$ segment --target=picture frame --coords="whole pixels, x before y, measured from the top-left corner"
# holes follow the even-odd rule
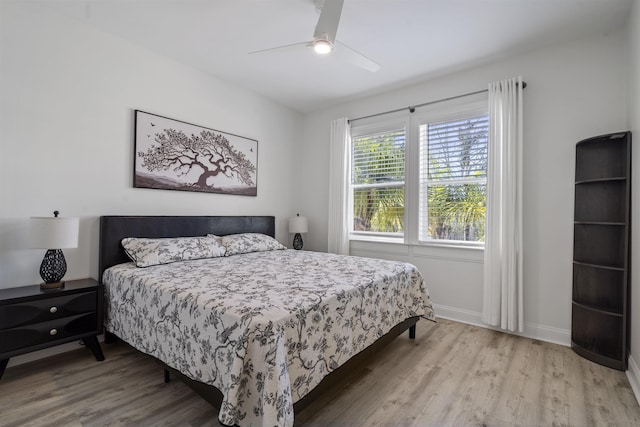
[[[154,114],[135,109],[134,166],[134,188],[143,188],[257,196],[258,141],[237,135]]]

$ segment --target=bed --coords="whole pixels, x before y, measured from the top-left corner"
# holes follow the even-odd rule
[[[435,320],[425,283],[416,267],[406,263],[286,249],[275,240],[275,218],[267,216],[103,216],[100,220],[100,278],[105,291],[105,328],[109,336],[115,336],[157,359],[165,369],[165,379],[171,371],[219,409],[219,421],[224,425],[257,426],[293,426],[294,414],[360,359],[408,329],[413,339],[419,318]],[[212,254],[176,262],[141,264],[131,246],[147,239],[178,238],[214,249]],[[219,244],[225,249],[218,253],[215,244]],[[122,247],[123,238],[130,255]]]

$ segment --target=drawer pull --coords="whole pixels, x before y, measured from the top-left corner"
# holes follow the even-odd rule
[[[55,329],[51,329],[50,332],[49,332],[51,336],[53,336],[57,334],[58,333],[57,329],[53,328]]]
[[[56,306],[52,306],[49,311],[53,314],[57,312],[58,310]]]

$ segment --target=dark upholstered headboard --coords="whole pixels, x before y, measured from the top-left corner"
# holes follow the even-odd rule
[[[100,216],[99,277],[101,282],[104,270],[114,265],[130,261],[121,245],[121,240],[126,237],[142,237],[151,238],[203,236],[207,234],[225,235],[248,232],[263,233],[275,238],[275,217],[271,216]]]

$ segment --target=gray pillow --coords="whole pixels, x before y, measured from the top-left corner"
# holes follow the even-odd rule
[[[225,249],[225,256],[229,256],[237,254],[287,249],[286,247],[270,236],[259,233],[242,233],[222,236],[218,237],[222,245]],[[213,235],[208,235],[213,237]]]
[[[200,236],[196,237],[160,238],[124,238],[121,242],[125,251],[137,267],[145,267],[187,260],[192,260],[206,258],[220,257],[225,255],[225,248],[222,246],[217,238],[210,236]]]

